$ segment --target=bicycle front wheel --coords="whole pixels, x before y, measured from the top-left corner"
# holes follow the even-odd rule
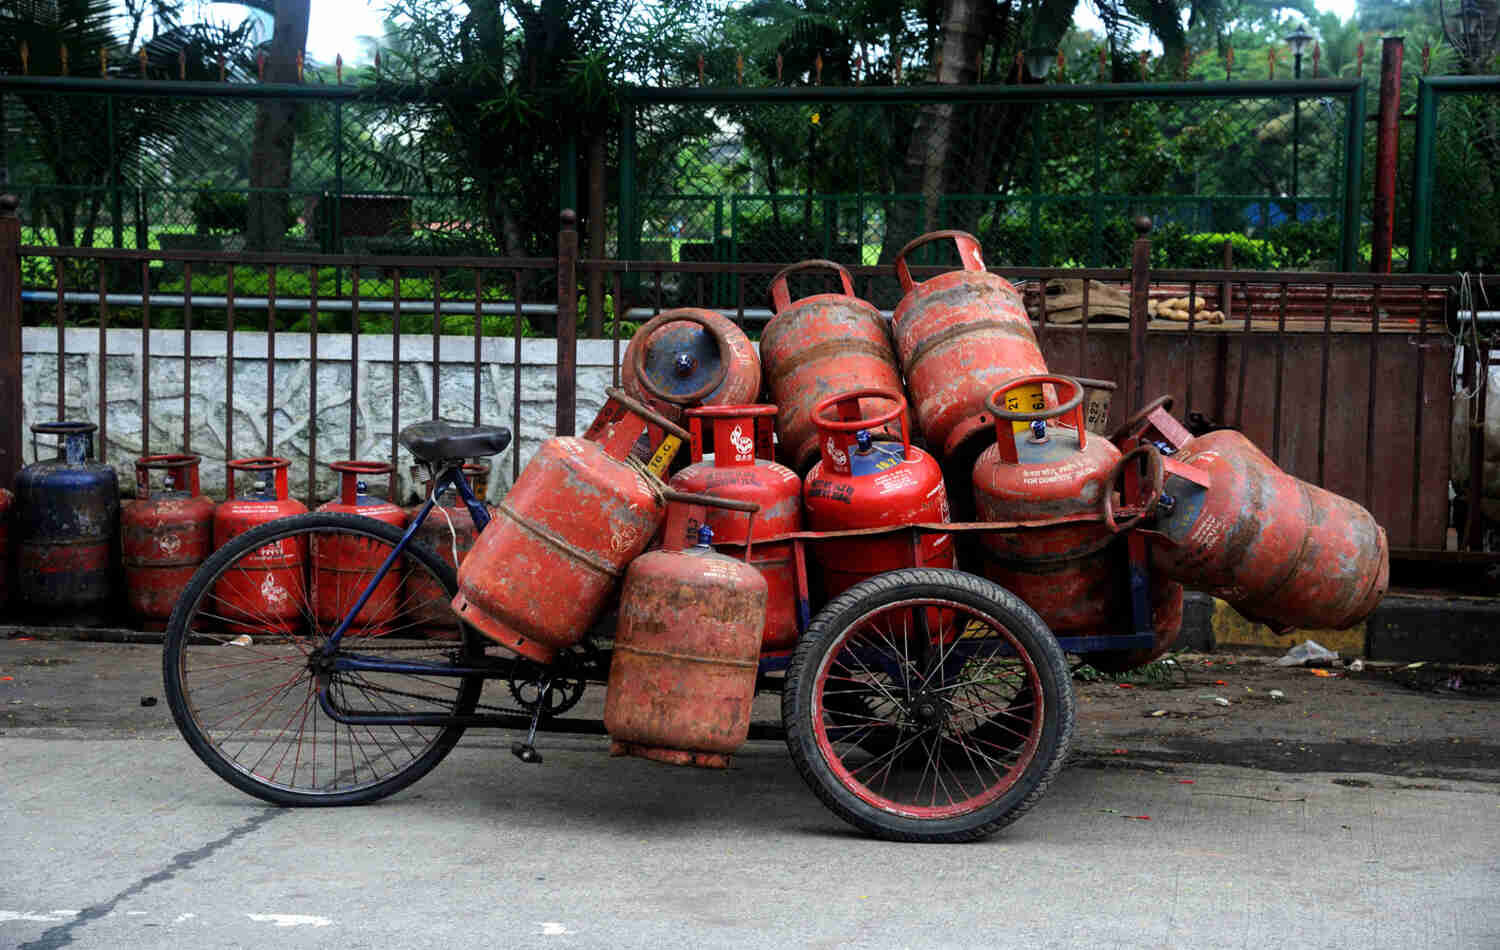
[[[462,725],[338,722],[322,708],[323,693],[340,715],[395,720],[416,714],[463,715],[475,711],[484,678],[435,675],[425,668],[400,672],[335,670],[322,652],[331,634],[372,578],[368,565],[378,565],[398,544],[403,533],[391,525],[356,515],[312,512],[267,523],[233,539],[204,563],[181,596],[168,625],[163,658],[165,690],[176,724],[195,753],[219,776],[248,794],[282,805],[364,804],[401,790],[435,767],[464,733]],[[450,631],[429,631],[435,606],[445,605],[457,590],[454,568],[425,547],[410,543],[345,633],[333,658],[448,666],[481,662],[484,648],[478,635],[465,626],[461,639],[453,642]]]

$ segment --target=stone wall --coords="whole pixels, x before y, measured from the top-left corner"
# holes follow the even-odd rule
[[[311,339],[308,334],[275,334],[274,413],[270,444],[267,437],[267,333],[237,331],[234,336],[232,429],[228,417],[228,335],[220,330],[192,332],[190,368],[184,358],[184,333],[171,330],[150,331],[150,367],[142,366],[142,330],[106,330],[103,382],[107,416],[104,455],[119,471],[122,485],[134,489],[133,461],[143,453],[143,369],[149,388],[149,450],[154,453],[190,451],[203,456],[202,481],[206,495],[223,498],[226,456],[280,455],[292,460],[293,494],[300,499],[326,500],[336,492],[336,479],[325,463],[346,458],[388,460],[392,449],[393,387],[399,390],[400,425],[431,418],[433,388],[437,386],[440,416],[468,423],[474,419],[474,341],[468,337],[440,337],[435,375],[432,337],[401,337],[399,374],[392,375],[393,336],[360,335],[356,364],[349,334],[319,333],[316,406],[313,402]],[[58,411],[58,340],[55,328],[25,328],[23,335],[23,423],[61,419],[100,422],[100,332],[84,328],[64,331],[64,406]],[[512,452],[523,465],[554,430],[556,397],[555,340],[524,340],[521,350],[521,426],[511,448],[495,459],[489,495],[498,500],[512,481]],[[479,382],[480,421],[513,428],[514,340],[490,338],[482,341]],[[576,422],[580,432],[598,411],[612,377],[612,342],[579,341]],[[399,495],[404,502],[416,500],[418,487],[410,475],[411,456],[403,449],[399,451]],[[312,438],[317,448],[316,492],[308,493]],[[184,409],[190,410],[191,434],[184,447]],[[52,457],[47,437],[38,437],[42,457]],[[36,458],[30,440],[23,449],[27,463]],[[191,402],[185,402],[185,366],[190,378]]]

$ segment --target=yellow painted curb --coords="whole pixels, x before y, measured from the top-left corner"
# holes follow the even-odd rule
[[[1267,626],[1247,620],[1224,601],[1215,598],[1211,623],[1214,647],[1219,648],[1227,646],[1248,646],[1283,650],[1310,638],[1329,649],[1342,654],[1365,655],[1367,621],[1345,630],[1296,630],[1281,636],[1274,634]]]

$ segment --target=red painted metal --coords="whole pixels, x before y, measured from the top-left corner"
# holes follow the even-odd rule
[[[687,432],[614,388],[608,394],[623,409],[621,419],[598,427],[619,437],[597,441],[587,438],[561,437],[547,440],[522,472],[459,571],[459,591],[451,604],[464,620],[501,645],[537,662],[551,662],[557,650],[580,643],[628,563],[643,551],[659,528],[665,514],[664,486],[624,461],[648,421],[685,441]]]
[[[215,503],[201,494],[199,478],[200,457],[191,453],[143,456],[135,463],[136,499],[123,504],[121,514],[122,553],[128,606],[148,629],[163,629],[176,603],[198,566],[212,553]],[[151,487],[151,472],[164,472],[158,489]]]
[[[1048,372],[1019,292],[1007,280],[985,271],[979,243],[973,236],[961,231],[940,231],[921,236],[906,245],[894,259],[904,295],[893,316],[893,334],[919,426],[939,458],[973,459],[993,438],[992,421],[985,402],[998,386],[1015,377]],[[940,275],[916,285],[911,276],[906,258],[915,248],[946,237],[956,242],[964,269]],[[964,462],[964,475],[973,463]]]
[[[832,531],[949,520],[948,500],[941,471],[935,459],[909,442],[905,398],[894,390],[862,389],[824,399],[814,409],[813,417],[820,433],[822,458],[806,476],[803,498],[807,528],[816,531]],[[925,534],[915,546],[905,535],[819,542],[812,553],[820,565],[825,597],[831,598],[864,579],[889,570],[912,566],[953,567],[953,546],[949,534]],[[901,442],[867,440],[862,436],[898,419],[904,436]],[[873,396],[897,404],[895,409],[869,418],[861,413],[861,400]]]
[[[832,395],[868,387],[902,391],[902,382],[887,322],[873,305],[855,296],[851,275],[842,265],[826,260],[807,260],[784,269],[773,278],[770,289],[775,315],[762,332],[759,350],[771,399],[777,406],[776,426],[781,461],[804,474],[818,458],[818,433],[811,417],[816,404]],[[792,273],[826,268],[836,271],[842,283],[842,293],[816,294],[791,303],[786,279]],[[865,400],[860,411],[870,418],[890,410],[891,404],[874,398]]]
[[[0,607],[8,605],[10,568],[9,526],[11,509],[14,502],[14,495],[9,489],[0,488]]]
[[[314,612],[319,624],[329,632],[341,621],[362,594],[390,552],[388,547],[374,540],[351,534],[329,534],[312,538],[310,581]],[[368,517],[404,530],[408,515],[399,505],[368,493],[365,478],[378,475],[391,476],[395,470],[390,463],[374,461],[338,461],[328,466],[340,475],[340,493],[338,498],[319,507],[317,511]],[[405,603],[403,591],[404,567],[398,563],[385,576],[351,623],[351,629],[371,633],[384,631]]]
[[[1165,444],[1175,451],[1166,461],[1165,496],[1172,501],[1171,513],[1157,518],[1152,534],[1162,539],[1152,544],[1152,567],[1182,583],[1222,598],[1247,617],[1276,628],[1343,629],[1361,622],[1377,607],[1389,584],[1389,551],[1386,533],[1365,508],[1343,497],[1289,475],[1237,430],[1216,430],[1194,438],[1169,415],[1170,401],[1157,400],[1118,430],[1115,439],[1123,444],[1136,441]]]
[[[1401,36],[1383,37],[1382,44],[1377,133],[1377,147],[1372,214],[1372,232],[1371,269],[1372,273],[1390,273],[1391,267],[1396,197],[1397,166],[1399,159],[1399,127],[1401,86],[1404,45]]]
[[[790,468],[757,456],[757,447],[767,444],[778,409],[772,405],[700,407],[687,411],[693,463],[671,479],[673,489],[757,503],[760,509],[754,526],[757,534],[765,536],[797,531],[802,529],[801,480]],[[763,637],[764,651],[790,650],[799,635],[796,613],[795,573],[790,542],[756,545],[748,562],[763,574],[770,591]],[[745,558],[747,519],[736,513],[721,509],[709,511],[705,522],[713,530],[715,545],[732,557]],[[704,421],[712,422],[713,444],[718,447],[711,462],[704,461]]]
[[[457,570],[471,551],[478,534],[468,509],[456,493],[448,489],[413,535],[413,542],[422,544]],[[410,616],[419,633],[431,639],[458,640],[460,633],[460,624],[450,605],[450,598],[443,587],[425,571],[409,571],[406,580],[405,599],[410,605]],[[489,462],[465,463],[462,474],[482,500],[490,469]],[[407,508],[408,519],[415,517],[422,505]],[[425,494],[431,495],[433,485],[429,481]],[[493,520],[495,507],[486,505]]]
[[[684,409],[699,405],[734,405],[752,403],[761,390],[761,365],[757,351],[744,332],[729,319],[714,311],[695,308],[666,310],[639,328],[630,341],[622,365],[622,387],[629,394],[671,421],[681,423]]]
[[[712,530],[704,527],[699,546],[683,551],[655,550],[633,560],[626,575],[605,701],[604,723],[613,740],[611,754],[634,755],[673,764],[723,768],[748,735],[768,594],[767,584],[760,572],[746,563],[712,551]]]
[[[974,466],[973,481],[978,519],[985,521],[1016,521],[1031,518],[1066,517],[1101,511],[1120,452],[1102,438],[1090,438],[1085,423],[1083,384],[1078,379],[1050,374],[1019,377],[996,390],[987,402],[996,423],[997,442],[986,449]],[[1100,635],[1117,632],[1122,618],[1129,627],[1129,598],[1122,543],[1105,523],[1084,521],[1035,530],[987,533],[979,538],[985,557],[983,575],[1018,594],[1058,635]],[[1059,405],[1048,409],[1044,394],[1046,385],[1055,388]]]
[[[221,618],[224,628],[235,633],[288,632],[299,627],[303,620],[300,608],[306,590],[304,572],[307,556],[304,543],[296,537],[268,543],[255,553],[241,558],[235,563],[240,570],[217,581],[212,596],[216,605],[211,612]],[[215,548],[222,547],[229,540],[268,521],[308,511],[304,505],[289,496],[288,475],[290,460],[276,457],[258,457],[233,460],[227,463],[227,499],[214,510],[213,535]],[[252,487],[240,494],[236,492],[236,475],[239,471],[258,475]]]

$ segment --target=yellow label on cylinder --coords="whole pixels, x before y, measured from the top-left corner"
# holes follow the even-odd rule
[[[648,465],[648,469],[659,478],[664,478],[669,465],[675,457],[682,443],[678,437],[667,433]]]
[[[1014,388],[1005,393],[1005,408],[1012,412],[1040,412],[1046,408],[1045,398],[1041,384],[1030,384]],[[1023,421],[1012,421],[1013,432],[1024,432],[1029,430],[1031,423]]]

